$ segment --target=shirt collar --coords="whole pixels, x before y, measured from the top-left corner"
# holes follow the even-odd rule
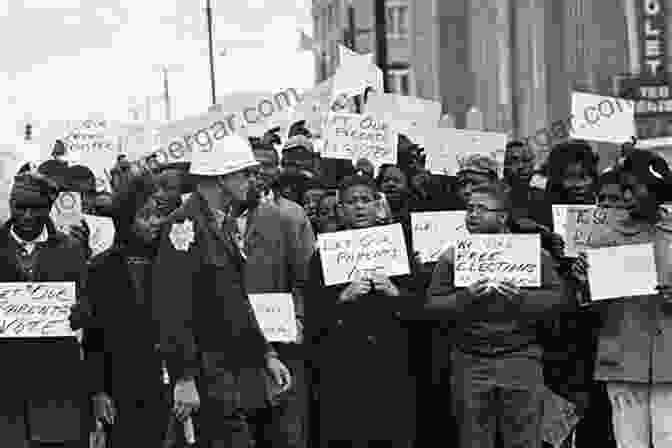
[[[20,246],[25,247],[30,253],[37,243],[43,243],[47,241],[49,236],[48,231],[46,226],[43,227],[42,231],[38,237],[32,241],[26,241],[21,238],[14,230],[13,225],[10,229],[10,234]]]

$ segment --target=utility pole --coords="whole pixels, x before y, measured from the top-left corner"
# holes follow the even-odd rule
[[[212,15],[211,0],[206,0],[206,10],[208,33],[209,59],[210,70],[211,90],[211,106],[214,107],[216,106],[215,77],[214,70],[213,38],[212,33]]]
[[[349,47],[352,51],[356,52],[356,37],[357,35],[355,21],[355,10],[353,6],[349,5],[347,9],[348,21],[348,26],[346,30],[344,30],[344,41],[345,45]]]
[[[385,93],[389,93],[388,67],[387,54],[386,4],[386,0],[375,0],[374,12],[375,22],[376,53],[377,57],[377,63],[383,74],[383,84]]]
[[[168,71],[167,67],[163,66],[162,68],[163,76],[163,83],[165,110],[165,117],[166,121],[171,121],[171,106],[169,93],[168,82]]]

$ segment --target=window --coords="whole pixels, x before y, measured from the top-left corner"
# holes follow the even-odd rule
[[[388,38],[399,39],[408,37],[408,7],[401,5],[394,5],[390,6],[387,6],[387,13],[386,20],[387,34]]]
[[[388,82],[389,88],[391,93],[395,93],[403,95],[410,95],[410,76],[409,69],[392,69],[388,71]]]

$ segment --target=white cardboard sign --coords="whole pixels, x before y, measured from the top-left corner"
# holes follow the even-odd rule
[[[413,247],[415,251],[419,252],[421,262],[424,263],[434,262],[438,260],[441,254],[454,245],[455,241],[468,235],[465,223],[465,211],[441,211],[437,212],[420,212],[411,214]]]
[[[76,301],[76,288],[74,282],[55,282],[31,283],[13,282],[11,283],[0,283],[0,338],[68,337],[77,335],[71,330],[69,322],[70,308]]]
[[[457,240],[455,244],[455,259],[454,266],[456,287],[467,287],[477,281],[485,278],[494,281],[512,281],[521,287],[541,287],[541,253],[540,238],[538,234],[471,234],[469,237]]]
[[[589,265],[588,276],[592,301],[637,296],[656,294],[656,287],[658,283],[658,276],[656,266],[654,244],[641,244],[606,247],[586,250]]]
[[[376,166],[384,164],[397,164],[397,151],[398,135],[388,122],[372,115],[365,115],[346,113],[334,113],[329,116],[326,131],[326,144],[321,155],[326,158],[346,159],[356,162],[360,159],[367,159]]]
[[[362,275],[366,275],[377,271],[389,276],[405,275],[410,273],[406,245],[401,224],[397,223],[392,225],[379,226],[363,229],[348,230],[322,234],[318,235],[318,243],[325,283],[328,286],[338,284],[348,283]]]
[[[270,342],[275,342],[290,343],[297,342],[298,334],[298,330],[295,313],[294,303],[292,295],[288,293],[268,293],[266,294],[249,294],[249,298],[260,326],[266,338]]]

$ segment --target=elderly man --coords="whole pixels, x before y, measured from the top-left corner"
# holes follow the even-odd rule
[[[272,188],[279,173],[277,152],[273,146],[262,142],[253,142],[254,155],[259,164],[258,168],[253,168],[254,175],[247,211],[238,220],[240,231],[244,235],[247,255],[246,272],[250,293],[293,293],[298,323],[302,326],[304,305],[302,292],[306,279],[308,267],[315,245],[315,239],[310,222],[303,209],[297,204],[274,193]],[[257,414],[257,447],[283,447],[302,448],[306,446],[308,409],[307,402],[308,395],[303,353],[299,344],[277,344],[276,349],[291,368],[294,381],[294,386],[273,409]]]
[[[1,445],[8,448],[36,446],[84,447],[86,429],[83,418],[86,408],[86,391],[82,385],[85,379],[79,344],[75,337],[9,337],[9,330],[0,341],[0,353],[5,364],[0,377],[2,387],[0,405],[0,429]],[[56,231],[49,214],[57,193],[56,185],[39,174],[25,174],[16,177],[10,196],[11,219],[0,229],[0,283],[12,282],[20,288],[22,283],[49,282],[75,282],[77,291],[81,290],[86,267],[84,251],[72,238]]]
[[[250,169],[257,164],[248,142],[236,135],[223,138],[218,146],[209,151],[194,151],[190,171],[196,182],[195,191],[180,208],[173,213],[166,224],[155,266],[153,286],[153,307],[160,334],[160,348],[167,360],[168,372],[176,381],[174,388],[175,413],[179,419],[187,418],[200,407],[199,421],[201,445],[210,448],[249,447],[251,437],[246,415],[267,405],[265,371],[280,391],[288,388],[292,382],[289,373],[265,338],[256,319],[248,297],[245,274],[247,257],[243,237],[236,224],[237,205],[244,202],[248,194]]]

